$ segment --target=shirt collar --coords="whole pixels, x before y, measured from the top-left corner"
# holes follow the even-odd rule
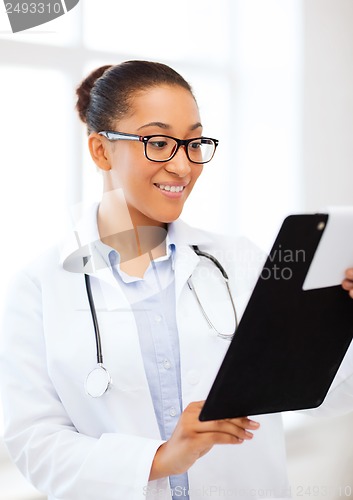
[[[100,266],[110,266],[109,254],[112,248],[102,242],[99,237],[97,222],[97,214],[99,203],[95,203],[89,207],[69,235],[61,251],[61,263],[66,270],[80,273],[93,271]],[[172,258],[173,270],[175,261],[175,254],[182,247],[190,247],[190,245],[200,245],[210,243],[210,235],[203,231],[192,227],[179,219],[168,225],[168,232],[166,238],[166,245],[167,255],[156,260]],[[83,265],[83,256],[89,257],[89,262],[88,267]],[[99,258],[95,259],[98,253]]]
[[[99,239],[93,244],[102,257],[107,266],[113,268],[111,267],[117,266],[120,274],[120,256],[119,252],[103,242]],[[171,259],[172,269],[174,270],[175,243],[172,240],[171,236],[167,232],[166,241],[166,255],[154,259],[155,263],[166,261]]]

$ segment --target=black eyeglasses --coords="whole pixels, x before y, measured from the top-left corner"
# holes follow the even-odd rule
[[[219,141],[215,139],[204,137],[198,137],[185,140],[181,140],[167,135],[155,135],[143,136],[113,131],[102,131],[98,133],[111,141],[122,140],[139,141],[144,143],[144,154],[147,159],[154,162],[165,162],[171,160],[176,154],[181,146],[184,146],[188,160],[193,163],[200,164],[208,163],[214,156]]]

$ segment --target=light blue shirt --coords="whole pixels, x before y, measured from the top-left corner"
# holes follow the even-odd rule
[[[179,340],[175,313],[174,244],[167,238],[167,255],[151,262],[143,278],[130,276],[120,269],[120,256],[118,252],[100,241],[96,243],[97,248],[109,266],[131,305],[136,321],[145,371],[162,440],[168,440],[172,434],[183,409],[182,405]],[[181,499],[189,500],[188,474],[169,477],[173,500]]]

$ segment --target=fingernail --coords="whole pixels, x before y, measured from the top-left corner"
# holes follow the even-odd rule
[[[259,423],[251,420],[249,422],[249,426],[253,428],[257,428],[261,425]]]
[[[246,430],[245,434],[248,439],[252,439],[253,438],[253,434],[247,431]]]

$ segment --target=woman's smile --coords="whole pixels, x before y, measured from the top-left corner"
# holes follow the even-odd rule
[[[166,196],[171,199],[177,199],[182,197],[183,195],[184,190],[187,184],[182,184],[166,182],[164,183],[154,183],[154,184],[163,195]]]

